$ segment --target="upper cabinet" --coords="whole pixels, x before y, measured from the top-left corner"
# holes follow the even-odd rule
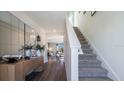
[[[13,54],[20,54],[20,51],[24,45],[24,22],[23,22],[19,19],[10,13],[6,11],[0,11],[0,56],[4,55]],[[25,43],[29,45],[29,44],[31,45],[35,44],[36,36],[35,32],[31,27],[26,24],[25,35],[25,41],[26,39]]]
[[[0,11],[0,20],[8,24],[11,24],[11,14],[8,12],[4,11]]]
[[[13,54],[19,54],[19,50],[23,47],[21,46],[24,46],[24,23],[16,17],[11,14],[8,12],[4,11],[0,11],[0,55]]]

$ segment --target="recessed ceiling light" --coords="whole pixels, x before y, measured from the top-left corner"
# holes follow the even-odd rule
[[[53,31],[54,32],[56,32],[55,28]]]
[[[35,30],[31,30],[32,34],[34,31]]]

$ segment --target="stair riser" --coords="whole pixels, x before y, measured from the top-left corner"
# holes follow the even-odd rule
[[[100,61],[96,59],[97,60],[79,60],[79,64],[101,64],[101,61]]]
[[[88,42],[84,39],[82,38],[81,37],[79,41],[82,42]]]
[[[95,73],[89,72],[79,72],[79,77],[107,77],[107,72],[93,72]]]
[[[86,39],[81,37],[78,37],[79,41],[81,42],[82,41],[86,41]]]
[[[79,28],[75,28],[73,29],[77,32],[80,32]]]
[[[79,60],[96,60],[96,56],[95,55],[93,56],[88,56],[90,55],[86,56],[85,55],[83,56],[79,56]]]
[[[80,39],[78,40],[82,39],[85,39],[82,34],[77,34],[77,37]]]
[[[98,63],[94,64],[96,63],[90,64],[86,63],[85,65],[85,63],[81,64],[83,63],[79,64],[79,66],[80,68],[85,67],[100,67],[102,65],[100,64],[96,64]]]
[[[78,30],[76,33],[76,34],[81,35],[83,34]]]
[[[88,42],[84,41],[85,42],[80,41],[81,45],[86,44],[88,44]]]
[[[84,77],[85,78],[79,77],[79,81],[111,81],[113,80],[107,77],[100,77],[94,78],[92,77],[93,78],[88,77],[90,78]]]
[[[91,50],[83,50],[83,53],[88,54],[92,54],[94,52]]]
[[[83,38],[85,37],[81,34],[83,33],[76,33],[77,37],[79,37]]]
[[[82,34],[79,30],[76,30],[75,33],[79,35]]]
[[[79,41],[81,45],[86,44],[90,44],[86,41]]]
[[[78,38],[80,42],[86,41],[86,39],[84,38]]]
[[[83,58],[79,58],[79,60],[95,60],[97,58],[95,57],[87,57]]]
[[[101,67],[101,62],[83,62],[79,60],[79,67],[86,67],[84,66],[89,67]]]
[[[77,35],[82,35],[82,33],[80,32],[76,32]]]
[[[90,49],[90,45],[84,44],[80,46],[82,47],[81,48],[85,49],[83,48],[87,49]]]
[[[76,33],[78,37],[83,37],[84,38],[82,34],[83,33]]]

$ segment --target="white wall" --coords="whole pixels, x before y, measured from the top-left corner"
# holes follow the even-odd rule
[[[95,15],[91,17],[90,14],[90,12],[88,12],[84,15],[81,13],[75,12],[75,25],[78,26],[81,31],[90,42],[92,45],[96,50],[98,54],[102,60],[103,62],[103,66],[105,66],[108,70],[109,68],[109,77],[113,78],[115,80],[124,80],[124,45],[124,12],[96,12],[96,14]]]

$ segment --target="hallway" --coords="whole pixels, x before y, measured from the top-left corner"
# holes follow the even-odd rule
[[[34,78],[33,77],[31,81],[66,81],[66,76],[65,67],[65,63],[61,62],[58,62],[55,57],[50,57],[49,60],[49,62],[44,64],[44,71],[36,73],[36,75]]]

